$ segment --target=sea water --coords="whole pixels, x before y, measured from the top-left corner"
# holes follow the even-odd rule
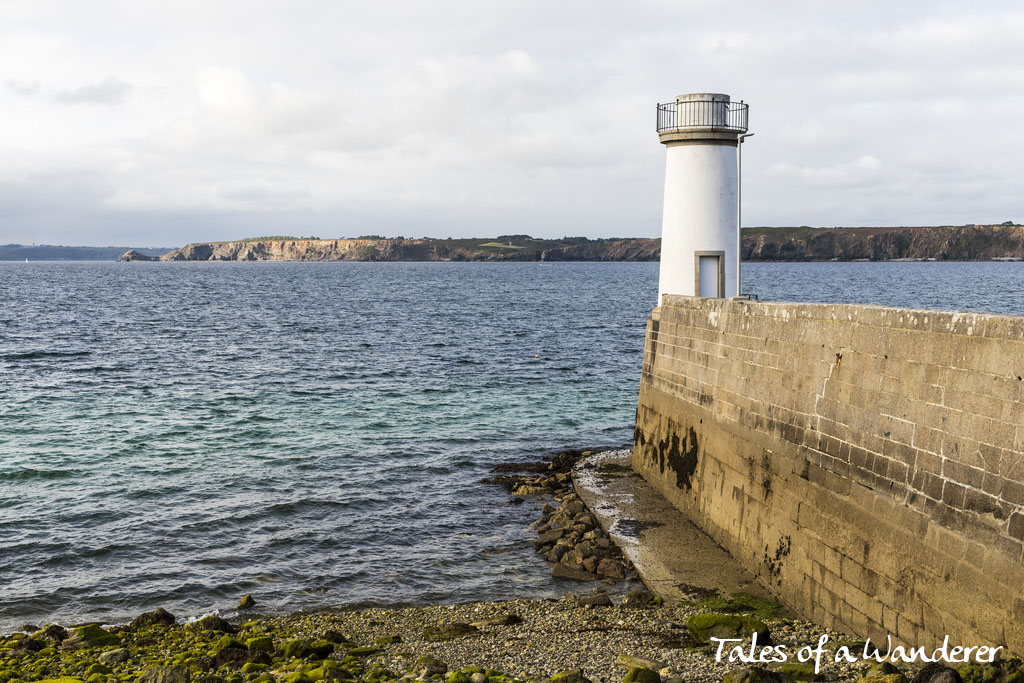
[[[529,523],[538,516],[536,501],[516,505],[502,488],[480,483],[495,464],[546,457],[563,448],[626,448],[631,440],[646,320],[656,300],[657,263],[38,263],[0,263],[0,631],[38,622],[122,621],[160,605],[182,617],[231,608],[244,593],[254,593],[260,610],[277,613],[350,606],[556,596],[566,592],[533,549]],[[882,264],[746,264],[743,288],[769,300],[836,301],[1024,313],[1021,287],[1024,263],[890,263]]]

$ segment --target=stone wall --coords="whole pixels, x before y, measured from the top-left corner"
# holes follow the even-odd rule
[[[670,296],[648,322],[633,458],[634,468],[746,566],[789,607],[821,624],[875,639],[890,634],[905,644],[931,646],[948,634],[952,644],[1002,646],[1024,655],[1024,379],[1024,317],[956,313],[848,305],[765,303]]]

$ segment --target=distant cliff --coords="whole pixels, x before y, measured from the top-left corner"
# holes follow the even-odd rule
[[[552,240],[533,238],[527,235],[506,235],[494,238],[438,239],[414,239],[373,237],[332,239],[273,237],[224,242],[196,243],[166,253],[160,258],[165,261],[586,261],[657,261],[660,257],[660,240],[652,238],[594,239],[577,237]],[[743,229],[742,258],[748,261],[950,260],[955,261],[1009,259],[1024,259],[1024,225],[1004,224],[985,226],[908,227],[886,228],[826,228],[792,227]]]
[[[1009,224],[984,226],[907,227],[893,228],[751,228],[743,230],[742,255],[744,260],[755,261],[947,260],[958,261],[1008,259],[1024,259],[1024,226]]]
[[[577,238],[554,240],[535,239],[524,235],[494,238],[460,239],[402,239],[367,238],[326,240],[279,238],[190,244],[161,256],[164,261],[501,261],[656,261],[660,256],[660,240],[647,238],[596,240]]]

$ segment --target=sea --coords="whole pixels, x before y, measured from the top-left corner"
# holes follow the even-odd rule
[[[275,614],[365,606],[561,596],[574,588],[551,578],[546,562],[533,551],[530,524],[538,515],[538,500],[517,504],[503,488],[481,482],[498,463],[540,460],[564,449],[624,448],[630,444],[640,376],[645,323],[656,300],[657,263],[190,263],[0,262],[0,633],[29,624],[121,623],[160,605],[183,619],[216,611],[229,615],[241,596],[251,592],[261,613]],[[749,263],[743,268],[743,290],[766,300],[850,302],[1024,315],[1024,263]]]

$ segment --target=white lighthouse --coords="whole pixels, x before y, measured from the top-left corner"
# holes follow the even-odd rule
[[[731,102],[729,95],[709,93],[679,95],[674,102],[658,105],[657,127],[661,143],[666,144],[667,152],[659,285],[659,306],[664,294],[676,294],[707,297],[731,297],[739,294],[739,147],[747,131],[748,104]]]

